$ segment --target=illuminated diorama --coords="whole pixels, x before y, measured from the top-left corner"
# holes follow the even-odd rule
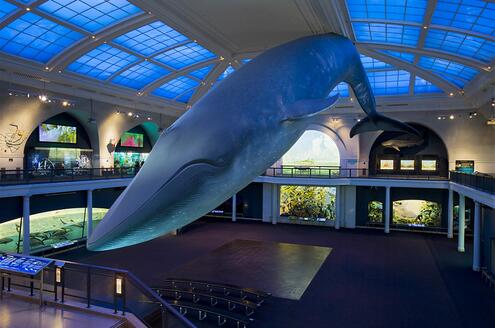
[[[393,223],[397,225],[403,225],[415,227],[441,227],[441,205],[437,203],[423,200],[402,200],[400,201],[394,201],[392,206],[393,210]]]
[[[77,143],[77,128],[73,126],[68,126],[53,124],[42,123],[39,127],[39,141],[42,142],[65,143],[69,143],[73,144]]]
[[[35,252],[39,250],[52,247],[53,248],[61,247],[78,240],[85,238],[87,235],[87,217],[86,208],[72,208],[51,211],[30,215],[30,239],[31,251]],[[14,252],[22,251],[22,218],[18,218],[6,222],[0,223],[0,251],[9,252]],[[100,222],[108,210],[104,208],[93,208],[93,226],[96,227]]]
[[[77,173],[77,169],[87,169],[91,168],[93,150],[91,149],[68,148],[50,147],[36,147],[26,155],[27,170],[33,170],[33,174],[41,174],[49,172],[45,170],[60,169],[75,169],[75,173]]]
[[[292,186],[286,185],[280,187],[280,217],[287,218],[289,223],[323,224],[329,220],[335,220],[335,210],[336,188],[332,187],[302,186]]]

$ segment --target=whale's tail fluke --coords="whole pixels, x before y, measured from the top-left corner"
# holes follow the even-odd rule
[[[395,131],[407,133],[415,135],[420,136],[420,133],[415,129],[407,124],[401,122],[385,116],[375,112],[373,115],[368,115],[363,119],[353,126],[350,132],[350,136],[351,138],[357,134],[365,132],[382,130],[385,131]]]

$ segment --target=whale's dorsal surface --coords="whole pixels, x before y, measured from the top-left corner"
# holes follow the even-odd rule
[[[347,82],[353,90],[357,100],[367,116],[352,129],[351,134],[381,129],[414,133],[414,129],[405,124],[376,113],[375,98],[359,55],[352,42],[345,37],[333,34],[301,38],[273,48],[261,54],[218,83],[162,134],[154,146],[147,160],[134,179],[113,205],[88,240],[88,248],[92,250],[106,250],[137,244],[163,235],[190,223],[209,212],[247,185],[285,154],[311,124],[319,118],[318,114],[325,113],[336,103],[338,96],[328,96],[339,82]]]

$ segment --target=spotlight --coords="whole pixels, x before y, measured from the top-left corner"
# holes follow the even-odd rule
[[[450,91],[449,96],[453,97],[451,96],[454,96],[454,94],[455,93],[451,92]]]
[[[449,118],[450,119],[452,120],[456,117],[454,115],[450,115]]]
[[[38,96],[39,98],[42,102],[46,102],[48,99],[49,98],[45,95],[40,95]]]
[[[437,119],[440,120],[443,118],[440,116],[438,116]]]
[[[133,113],[132,112],[128,112],[128,116],[131,117],[133,116]]]
[[[67,107],[71,104],[67,101],[65,100],[63,102],[62,100],[62,105],[63,107]]]
[[[147,117],[147,120],[150,121],[153,119],[151,117]]]
[[[476,117],[478,114],[477,112],[470,112],[469,115],[470,120],[471,119]]]

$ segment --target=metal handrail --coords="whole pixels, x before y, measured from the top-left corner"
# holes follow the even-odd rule
[[[471,173],[467,173],[455,171],[450,171],[450,180],[453,182],[473,188],[479,190],[492,194],[495,194],[495,174]]]

